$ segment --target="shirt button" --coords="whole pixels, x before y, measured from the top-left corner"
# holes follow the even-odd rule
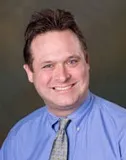
[[[81,128],[77,127],[77,131],[81,130],[79,129]]]

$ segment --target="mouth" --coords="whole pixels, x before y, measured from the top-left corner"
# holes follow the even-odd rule
[[[65,86],[57,86],[52,88],[53,90],[58,91],[68,91],[72,88],[74,88],[72,87],[76,84],[74,82],[73,84]]]

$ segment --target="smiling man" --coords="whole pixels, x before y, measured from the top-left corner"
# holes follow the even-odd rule
[[[45,34],[41,34],[35,37],[31,44],[31,51],[33,59],[32,68],[33,66],[33,72],[27,63],[24,66],[30,82],[34,83],[35,87],[39,94],[44,100],[47,106],[49,111],[55,115],[64,117],[70,114],[78,108],[82,104],[84,100],[87,96],[88,91],[89,75],[89,65],[86,59],[85,60],[86,51],[83,51],[80,43],[77,37],[73,32],[68,29],[61,31],[49,31]]]
[[[0,160],[126,160],[126,110],[117,105],[93,94],[89,90],[89,72],[90,68],[86,43],[84,38],[71,13],[63,10],[52,10],[48,9],[36,13],[32,16],[25,33],[24,59],[25,61],[24,67],[29,81],[35,86],[36,90],[45,103],[45,106],[35,111],[20,121],[13,127],[2,146],[0,154]]]

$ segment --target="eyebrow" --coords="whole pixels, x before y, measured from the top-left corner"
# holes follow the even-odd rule
[[[46,60],[48,61],[42,61],[41,63],[42,65],[50,63],[55,63],[57,61],[53,60],[55,61],[51,60],[53,61],[50,60]],[[67,57],[65,61],[69,59],[75,58],[80,59],[80,56],[76,55],[72,55],[72,56]]]
[[[54,61],[44,61],[41,63],[52,63]]]
[[[44,61],[39,64],[44,65],[52,63],[55,63],[52,61]]]
[[[66,59],[76,58],[80,59],[80,56],[76,55],[72,56],[70,56]]]

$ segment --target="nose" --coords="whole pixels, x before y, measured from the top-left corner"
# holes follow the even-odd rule
[[[66,66],[63,65],[59,65],[55,68],[54,75],[53,75],[55,79],[56,80],[61,83],[68,81],[70,79],[71,75],[66,67]]]

